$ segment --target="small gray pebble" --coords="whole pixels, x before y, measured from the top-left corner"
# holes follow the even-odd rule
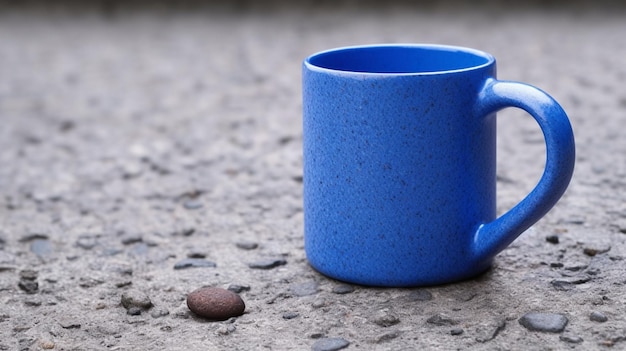
[[[581,271],[589,267],[588,266],[587,264],[570,264],[572,265],[565,266],[564,269],[568,271],[576,272]],[[563,266],[565,265],[560,265]]]
[[[38,282],[29,280],[20,280],[18,283],[18,287],[22,290],[28,294],[33,294],[37,293],[39,287]]]
[[[81,248],[86,250],[90,250],[96,246],[97,244],[97,238],[92,236],[80,236],[75,243],[75,245]]]
[[[334,351],[343,349],[349,346],[350,344],[348,341],[342,338],[321,338],[316,341],[312,346],[312,351]]]
[[[228,286],[227,290],[231,291],[238,294],[246,291],[250,291],[251,287],[247,285],[244,285],[232,284]]]
[[[253,269],[270,269],[287,264],[286,260],[282,259],[274,258],[276,259],[269,258],[265,258],[267,259],[261,259],[251,263],[248,266]]]
[[[117,288],[120,288],[132,285],[132,281],[130,280],[121,280],[123,281],[119,281],[114,284]]]
[[[282,316],[283,319],[288,320],[296,318],[299,316],[299,313],[292,311],[288,311],[290,312],[285,312]]]
[[[203,207],[203,203],[200,200],[196,199],[192,199],[184,201],[183,205],[185,209],[192,210],[199,209]]]
[[[335,286],[332,290],[333,293],[338,294],[348,294],[354,292],[355,289],[354,286],[347,284],[342,284]]]
[[[153,308],[150,314],[152,318],[158,318],[163,317],[169,315],[169,310],[163,307],[156,307],[154,308]]]
[[[137,307],[131,307],[127,309],[127,314],[130,315],[140,315],[142,311],[141,308]]]
[[[77,329],[81,327],[81,323],[75,320],[64,317],[62,317],[58,320],[59,326],[60,324],[62,328],[67,329]]]
[[[566,316],[562,314],[550,313],[530,312],[527,313],[518,320],[520,324],[529,330],[536,331],[554,333],[559,333],[564,330],[568,322],[568,320]]]
[[[604,313],[597,311],[595,311],[591,313],[589,317],[591,321],[599,322],[602,323],[607,321],[608,319],[608,318]]]
[[[196,229],[192,227],[188,227],[180,230],[180,234],[182,234],[184,236],[191,236],[194,232],[195,234]]]
[[[187,254],[188,259],[189,258],[198,259],[202,259],[206,258],[207,255],[204,252],[200,251],[192,251]]]
[[[450,334],[454,336],[460,335],[464,333],[464,330],[461,328],[453,328],[455,329],[451,329]]]
[[[125,245],[128,245],[140,242],[144,241],[143,240],[143,238],[141,234],[135,233],[131,233],[133,234],[124,234],[121,239],[121,243]]]
[[[546,241],[553,244],[558,244],[559,242],[559,236],[557,235],[550,235],[546,237]]]
[[[196,258],[188,258],[182,260],[178,262],[174,265],[174,269],[177,270],[191,268],[214,267],[216,267],[216,263],[207,260]]]
[[[583,284],[589,282],[592,278],[588,275],[577,275],[575,276],[570,277],[566,277],[553,281],[554,282],[564,282],[576,285]]]
[[[54,249],[51,241],[47,239],[36,239],[32,241],[31,242],[30,247],[30,251],[40,257],[43,257],[51,255],[53,253]]]
[[[147,309],[152,307],[152,303],[148,295],[141,291],[136,289],[130,289],[121,294],[121,302],[122,306],[128,310],[133,307],[136,307],[142,309]]]
[[[250,242],[244,241],[242,242],[238,242],[236,243],[236,247],[244,250],[254,250],[254,249],[258,248],[258,243],[254,242]]]

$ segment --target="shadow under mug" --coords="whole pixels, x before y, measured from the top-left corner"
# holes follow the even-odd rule
[[[310,264],[321,273],[343,281],[374,286],[417,286],[447,283],[473,277],[489,268],[495,256],[551,209],[566,190],[573,172],[575,155],[574,136],[566,114],[556,101],[543,91],[523,83],[497,80],[495,59],[487,53],[467,48],[433,45],[395,44],[338,48],[309,56],[303,63],[303,108],[304,230],[305,250]],[[534,117],[542,131],[546,142],[546,167],[538,184],[523,200],[506,213],[496,219],[496,112],[506,107],[519,107]]]

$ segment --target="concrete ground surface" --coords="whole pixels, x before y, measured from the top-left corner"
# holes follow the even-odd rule
[[[601,3],[549,3],[535,8],[497,3],[471,6],[429,2],[420,6],[389,2],[365,5],[356,2],[294,3],[149,4],[105,2],[44,4],[11,2],[0,5],[0,350],[436,350],[597,350],[626,348],[626,51],[626,14],[623,8]],[[473,280],[442,286],[395,289],[345,285],[316,273],[307,263],[303,248],[300,63],[310,53],[338,46],[383,42],[438,43],[475,47],[496,55],[501,79],[523,81],[540,87],[556,97],[570,116],[577,141],[577,166],[569,190],[555,208],[496,258],[492,270]],[[520,111],[506,109],[498,116],[498,209],[501,214],[527,194],[542,174],[545,150],[542,136],[533,120]],[[220,322],[202,320],[187,310],[185,295],[203,285],[236,289],[247,305],[245,315]],[[128,311],[120,304],[124,293],[151,300],[151,309]],[[556,332],[536,331],[524,322],[531,312],[543,313],[539,324],[567,324]],[[252,269],[249,264],[282,259],[286,264],[269,269]],[[186,267],[190,256],[199,267]]]

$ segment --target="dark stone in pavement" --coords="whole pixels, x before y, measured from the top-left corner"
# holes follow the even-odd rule
[[[270,269],[287,264],[287,261],[283,259],[273,258],[267,258],[265,259],[261,259],[253,262],[248,265],[250,268],[255,269]]]
[[[39,233],[28,233],[30,234],[23,235],[18,241],[22,243],[34,241],[32,240],[45,240],[49,239],[48,235]]]
[[[282,318],[286,320],[288,320],[296,318],[299,316],[299,313],[292,311],[287,312],[283,313]]]
[[[51,241],[47,239],[35,239],[31,241],[30,246],[30,251],[40,257],[46,257],[52,254],[54,250],[53,246]]]
[[[554,333],[559,333],[563,331],[568,323],[568,319],[564,314],[533,312],[527,313],[518,320],[520,324],[529,330],[536,331]]]
[[[192,210],[194,210],[199,209],[203,207],[203,204],[200,200],[196,199],[192,199],[184,201],[183,205],[185,209]]]
[[[341,284],[334,287],[333,286],[332,292],[336,294],[346,294],[354,292],[355,289],[354,286],[347,284]]]
[[[559,242],[559,236],[557,235],[550,235],[546,237],[546,241],[553,244],[558,244]]]
[[[128,245],[136,243],[143,241],[143,238],[141,234],[137,233],[128,233],[121,236],[121,243],[125,245]]]
[[[250,291],[251,287],[248,285],[244,285],[232,284],[228,286],[227,290],[231,291],[238,294],[246,291]]]
[[[460,335],[464,333],[464,330],[461,328],[453,328],[455,329],[451,329],[450,334],[454,336]]]
[[[174,265],[174,269],[177,270],[191,268],[214,267],[216,267],[216,263],[207,260],[196,258],[187,258],[178,262]]]
[[[597,322],[603,323],[607,321],[608,319],[608,317],[603,313],[598,311],[594,311],[589,315],[590,320]]]
[[[38,282],[34,281],[26,280],[20,280],[18,283],[18,287],[22,290],[28,294],[33,294],[37,293],[39,287]]]
[[[236,243],[236,247],[237,247],[244,250],[252,250],[258,248],[258,243],[254,242],[242,241],[243,242],[238,242]]]
[[[323,338],[316,341],[313,345],[311,349],[313,351],[334,351],[343,349],[349,346],[350,344],[348,341],[342,338]]]
[[[131,307],[127,309],[127,314],[130,315],[140,315],[142,311],[142,309],[138,307]]]

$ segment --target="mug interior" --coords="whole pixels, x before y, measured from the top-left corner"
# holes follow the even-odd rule
[[[369,46],[349,47],[326,51],[313,55],[306,60],[308,64],[324,69],[349,72],[399,74],[411,74],[430,73],[454,71],[474,69],[491,64],[495,60],[492,56],[481,51],[458,47],[430,45],[380,45],[376,46]]]

